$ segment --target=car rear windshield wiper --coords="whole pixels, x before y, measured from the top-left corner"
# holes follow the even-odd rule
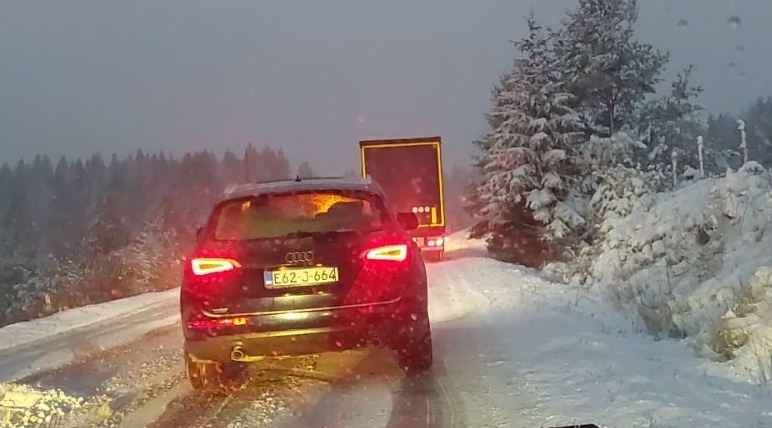
[[[296,231],[280,236],[282,238],[301,238],[317,236],[320,232],[302,231]]]
[[[365,229],[361,230],[349,229],[335,229],[337,230],[321,231],[296,231],[282,236],[282,238],[290,238],[321,237],[325,237],[333,235],[344,234],[364,234],[371,233],[381,229]]]
[[[316,238],[320,237],[324,237],[341,233],[350,232],[355,232],[350,230],[332,230],[330,231],[297,231],[286,234],[280,237],[283,238],[288,239],[303,238],[312,237]]]

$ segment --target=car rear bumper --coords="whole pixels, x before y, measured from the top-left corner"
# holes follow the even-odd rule
[[[205,361],[248,361],[267,356],[285,356],[304,355],[358,348],[369,344],[397,348],[406,338],[421,336],[430,330],[425,310],[414,310],[419,305],[410,305],[402,298],[394,301],[369,305],[353,305],[348,307],[324,308],[294,312],[281,312],[249,315],[247,325],[216,330],[198,331],[185,328],[185,350],[195,359]],[[234,350],[238,350],[243,359],[234,358]]]
[[[202,340],[185,342],[185,349],[194,359],[206,361],[224,362],[229,361],[247,361],[259,359],[267,356],[272,357],[306,355],[338,350],[352,349],[358,346],[364,346],[367,342],[362,335],[348,336],[342,335],[340,330],[335,330],[329,327],[320,327],[305,329],[265,332],[247,333],[215,336]],[[234,356],[234,350],[240,352],[239,356]]]

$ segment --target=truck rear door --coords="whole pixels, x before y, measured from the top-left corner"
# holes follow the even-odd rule
[[[413,212],[418,216],[420,227],[445,227],[444,204],[442,190],[439,142],[401,143],[385,143],[379,144],[361,145],[363,175],[369,175],[381,185],[396,210],[402,212]]]

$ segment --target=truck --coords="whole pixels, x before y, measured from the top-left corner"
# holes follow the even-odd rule
[[[426,261],[441,261],[444,256],[446,236],[446,225],[441,143],[441,136],[424,137],[393,139],[377,139],[363,140],[359,141],[362,177],[369,177],[380,185],[393,205],[392,209],[397,212],[413,212],[419,220],[419,227],[409,233],[418,245]]]

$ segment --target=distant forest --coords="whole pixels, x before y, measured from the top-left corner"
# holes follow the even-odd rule
[[[206,150],[177,157],[162,153],[149,154],[140,150],[130,156],[105,159],[97,153],[87,159],[70,161],[63,157],[54,163],[46,155],[40,155],[30,162],[21,160],[14,166],[4,163],[0,169],[0,326],[43,316],[69,308],[116,299],[145,292],[169,289],[179,285],[182,257],[192,248],[196,228],[201,224],[226,185],[237,182],[290,178],[296,175],[313,176],[311,164],[303,161],[294,171],[282,150],[248,145],[240,155],[228,151],[221,158]],[[469,218],[463,211],[460,196],[468,180],[465,169],[456,167],[447,176],[448,223],[451,228],[461,228],[469,225]],[[354,168],[345,174],[357,174]]]

